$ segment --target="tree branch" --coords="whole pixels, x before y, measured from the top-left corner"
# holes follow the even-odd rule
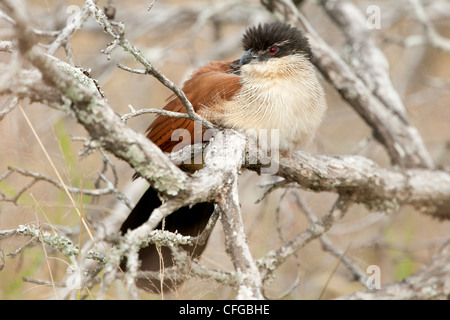
[[[345,296],[339,297],[339,300],[393,300],[397,299],[412,300],[429,300],[433,299],[440,300],[447,300],[450,294],[450,271],[448,267],[450,264],[450,247],[448,243],[433,257],[432,261],[418,272],[410,276],[399,282],[391,283],[384,286],[377,290],[370,290],[353,293]]]
[[[104,51],[109,54],[116,46],[121,46],[126,51],[133,55],[135,59],[141,63],[146,69],[146,73],[150,74],[171,90],[183,104],[186,110],[186,112],[192,120],[202,124],[205,128],[214,128],[214,125],[196,113],[192,105],[185,95],[183,91],[170,80],[148,61],[137,48],[134,47],[124,36],[124,26],[120,23],[114,26],[101,10],[95,5],[94,1],[90,0],[86,0],[86,3],[99,24],[103,27],[105,31],[114,37],[114,42]]]
[[[388,169],[382,168],[369,159],[358,156],[338,156],[316,155],[305,152],[297,152],[291,157],[284,157],[280,158],[278,175],[290,181],[296,182],[303,187],[310,190],[335,192],[341,195],[351,195],[354,201],[366,205],[370,210],[386,212],[392,212],[396,210],[402,205],[410,205],[422,212],[443,219],[450,219],[450,174],[444,171],[421,169]],[[254,169],[253,165],[248,168]]]
[[[424,28],[426,35],[426,39],[432,46],[445,52],[450,55],[450,40],[440,35],[435,28],[433,24],[428,17],[422,4],[420,0],[409,0],[409,1],[413,7],[417,17],[420,22]]]

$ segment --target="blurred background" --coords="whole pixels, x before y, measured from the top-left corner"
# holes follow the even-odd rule
[[[248,26],[274,19],[257,0],[192,1],[166,0],[148,1],[138,0],[126,1],[114,0],[109,3],[116,9],[115,20],[124,22],[126,38],[142,51],[149,61],[180,86],[194,69],[211,60],[235,60],[243,54],[240,45],[241,35]],[[418,129],[433,159],[438,166],[450,168],[450,54],[413,40],[425,34],[408,0],[396,1],[376,1],[381,13],[381,28],[372,30],[372,35],[388,59],[392,80],[407,108],[409,118]],[[435,220],[404,206],[396,213],[369,212],[361,205],[353,205],[343,220],[334,225],[328,234],[335,247],[343,251],[364,271],[373,264],[380,267],[382,284],[398,281],[420,270],[449,238],[450,222]],[[265,190],[263,186],[271,178],[258,176],[252,172],[243,172],[240,181],[240,198],[249,244],[254,258],[260,258],[309,226],[308,220],[296,203],[294,193],[300,194],[319,218],[327,213],[336,199],[336,194],[307,192],[298,189],[276,190],[257,203]],[[87,70],[97,80],[109,103],[119,115],[128,113],[130,104],[134,109],[162,107],[171,92],[151,76],[130,73],[116,67],[117,63],[142,69],[129,55],[119,48],[113,51],[109,59],[102,51],[112,40],[91,17],[71,39],[70,58],[74,64]],[[303,248],[279,268],[265,287],[265,296],[275,299],[329,299],[363,289],[337,257],[323,250],[317,238]],[[20,105],[66,183],[74,187],[93,188],[103,167],[102,157],[98,152],[86,157],[78,156],[84,145],[72,137],[87,137],[85,130],[71,118],[61,112],[40,104],[22,101]],[[34,282],[23,281],[23,277],[50,281],[49,264],[55,283],[64,278],[68,265],[67,258],[50,250],[44,256],[42,246],[27,248],[13,258],[5,255],[24,245],[27,239],[16,237],[0,241],[0,248],[5,254],[3,268],[0,272],[0,299],[46,299],[54,296],[52,287]],[[84,232],[79,238],[80,220],[65,192],[46,182],[38,182],[23,193],[16,203],[0,201],[0,230],[15,229],[20,225],[41,223],[73,235],[73,243],[82,244],[87,238]],[[358,154],[371,159],[383,167],[391,167],[384,148],[371,138],[371,130],[324,80],[329,109],[326,118],[317,134],[312,150],[322,154]],[[10,165],[57,178],[19,107],[0,120],[0,177]],[[84,5],[83,1],[30,0],[24,2],[32,17],[30,24],[40,30],[58,30]],[[346,58],[347,49],[341,32],[330,20],[316,1],[297,1],[301,10],[318,33],[336,50]],[[77,207],[92,221],[111,218],[119,224],[129,211],[111,195],[95,198],[76,195]],[[212,280],[191,279],[175,292],[163,297],[169,299],[231,299],[236,294],[233,290]],[[221,226],[218,222],[200,262],[208,266],[232,271],[232,264],[225,251]],[[143,181],[131,182],[133,170],[125,163],[110,156],[118,175],[118,188],[135,202],[147,187]],[[450,2],[441,1],[423,1],[427,13],[440,35],[450,38]],[[32,180],[14,172],[0,182],[0,191],[7,196],[13,196]],[[126,123],[138,132],[143,132],[155,116],[143,115]],[[110,299],[126,299],[128,295],[123,282],[117,281],[108,294]],[[0,40],[11,40],[11,27],[0,18]],[[364,14],[373,1],[353,1]],[[0,52],[0,63],[8,63],[12,57],[10,53]],[[140,292],[141,298],[159,299],[161,296]],[[67,61],[66,53],[61,47],[55,56]],[[109,168],[104,174],[109,180],[115,180]],[[95,298],[95,286],[92,291],[84,294]],[[41,37],[41,44],[50,43],[46,37]],[[99,1],[100,8],[110,1]]]

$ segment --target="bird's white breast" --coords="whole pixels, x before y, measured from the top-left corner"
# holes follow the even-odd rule
[[[246,130],[250,129],[258,131],[265,129],[269,130],[278,129],[279,137],[279,151],[285,151],[290,150],[310,137],[319,125],[324,115],[326,108],[326,104],[322,87],[318,79],[314,68],[306,57],[299,55],[293,55],[280,58],[272,58],[265,62],[253,63],[241,67],[242,87],[240,92],[224,105],[220,121],[224,126],[233,128]]]

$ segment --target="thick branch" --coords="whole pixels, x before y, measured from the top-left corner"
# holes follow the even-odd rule
[[[185,182],[186,193],[182,195],[183,202],[178,198],[169,199],[160,207],[154,210],[148,221],[139,227],[127,233],[122,248],[117,252],[118,256],[130,253],[130,249],[134,251],[135,244],[140,243],[159,223],[166,216],[181,206],[215,199],[221,211],[221,219],[224,229],[228,251],[241,280],[237,298],[242,299],[262,299],[262,288],[261,277],[247,245],[237,193],[237,184],[238,172],[241,168],[246,141],[245,137],[241,134],[231,130],[216,132],[212,140],[205,150],[205,165],[203,169],[196,172],[191,179]]]
[[[366,22],[366,18],[354,3],[348,1],[326,0],[321,0],[321,4],[326,12],[343,33],[346,39],[349,52],[349,61],[358,76],[382,103],[391,110],[405,123],[409,123],[404,105],[392,83],[389,74],[389,64],[384,54],[376,45],[372,36],[373,30],[367,28]]]
[[[216,199],[221,212],[221,219],[225,236],[225,241],[228,252],[232,259],[236,271],[242,279],[239,288],[237,299],[263,299],[261,276],[248,247],[240,207],[237,184],[238,180],[238,172],[241,167],[242,157],[245,144],[245,139],[242,138],[236,141],[240,144],[235,146],[234,153],[222,153],[220,157],[230,157],[237,160],[235,164],[235,169],[228,173],[227,180],[228,190],[217,195]]]
[[[304,152],[297,152],[291,157],[280,158],[278,175],[283,177],[290,181],[295,181],[303,187],[310,190],[335,192],[342,195],[352,195],[354,201],[365,204],[369,209],[383,212],[395,210],[402,205],[411,205],[420,211],[441,219],[450,219],[450,176],[448,172],[423,169],[411,169],[405,170],[385,169],[380,167],[372,161],[366,158],[358,156],[337,156],[315,155]]]

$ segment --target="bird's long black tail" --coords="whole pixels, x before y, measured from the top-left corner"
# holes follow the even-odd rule
[[[185,236],[197,236],[204,230],[214,210],[214,204],[209,202],[199,203],[191,207],[187,206],[179,209],[165,218],[164,225],[164,229],[172,232],[176,231]],[[140,226],[148,220],[153,210],[162,204],[157,192],[151,186],[144,194],[129,215],[120,228],[120,232],[124,234],[130,229],[132,230]],[[146,271],[151,271],[162,272],[161,268],[163,265],[165,270],[174,264],[170,248],[166,247],[157,248],[155,245],[151,244],[149,246],[141,249],[139,253],[139,258],[141,261],[141,270]],[[154,292],[158,292],[162,289],[165,290],[175,288],[179,283],[168,277],[164,277],[163,287],[158,279],[151,278],[138,280],[137,285],[142,288]],[[200,256],[206,247],[206,243],[202,245],[190,245],[180,246],[193,258]],[[121,265],[121,269],[125,270],[127,261],[123,260]],[[161,230],[163,225],[161,222],[157,228]]]

